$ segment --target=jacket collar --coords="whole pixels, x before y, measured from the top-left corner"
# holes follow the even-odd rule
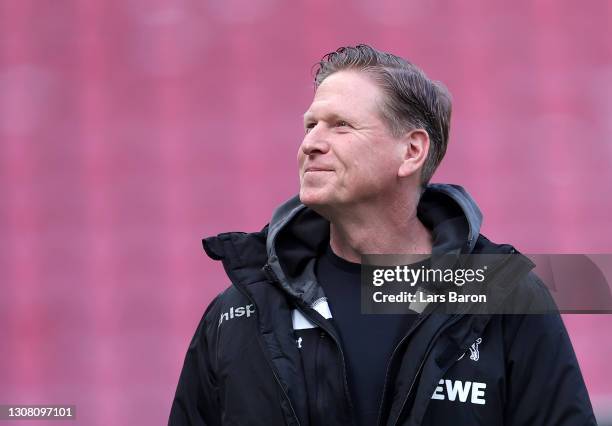
[[[324,295],[316,280],[314,269],[316,259],[329,240],[329,222],[318,214],[301,203],[298,196],[295,196],[276,209],[269,224],[262,231],[255,233],[223,233],[203,240],[204,249],[211,258],[222,261],[226,271],[234,284],[243,285],[264,278],[261,268],[265,265],[274,276],[279,286],[289,295],[309,305]],[[444,184],[431,184],[425,189],[418,206],[417,213],[420,220],[432,231],[433,241],[433,254],[456,255],[471,253],[478,237],[483,216],[471,196],[461,186]]]

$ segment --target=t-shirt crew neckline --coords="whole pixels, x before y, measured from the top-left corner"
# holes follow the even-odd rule
[[[324,254],[334,266],[348,273],[355,274],[359,274],[361,271],[362,264],[349,261],[339,256],[334,252],[329,243],[328,243],[325,250]]]
[[[328,260],[336,267],[348,273],[353,274],[359,274],[362,268],[362,264],[360,263],[351,262],[339,256],[334,252],[329,243],[328,243],[322,255],[327,257]],[[416,268],[429,265],[430,261],[430,257],[429,256],[417,261],[410,264],[411,268]]]

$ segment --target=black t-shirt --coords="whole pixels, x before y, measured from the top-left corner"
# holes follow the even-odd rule
[[[337,256],[328,245],[327,249],[318,260],[316,267],[316,275],[325,292],[332,314],[332,321],[339,333],[347,366],[348,384],[355,413],[354,417],[358,424],[371,426],[376,424],[388,362],[395,347],[406,333],[416,318],[417,314],[361,314],[360,276],[361,264],[349,262]]]

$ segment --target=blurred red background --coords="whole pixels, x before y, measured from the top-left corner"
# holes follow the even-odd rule
[[[485,213],[484,233],[496,242],[510,242],[525,253],[612,253],[612,144],[612,3],[608,1],[398,1],[382,0],[285,2],[278,0],[210,0],[206,1],[120,0],[91,1],[9,0],[0,2],[0,279],[0,404],[77,404],[77,425],[165,424],[186,348],[207,303],[228,284],[219,264],[204,257],[199,238],[229,230],[259,230],[268,220],[274,207],[297,192],[296,151],[303,135],[301,117],[313,95],[311,68],[324,54],[342,45],[365,42],[408,58],[449,87],[455,102],[448,155],[433,181],[459,183],[469,190]],[[602,315],[564,316],[598,414],[602,420],[612,407],[611,317]]]

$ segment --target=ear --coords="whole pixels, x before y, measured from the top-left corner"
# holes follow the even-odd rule
[[[420,171],[422,168],[428,153],[430,144],[429,134],[423,129],[416,129],[407,133],[403,138],[404,159],[398,171],[398,177],[406,177],[414,174]]]

